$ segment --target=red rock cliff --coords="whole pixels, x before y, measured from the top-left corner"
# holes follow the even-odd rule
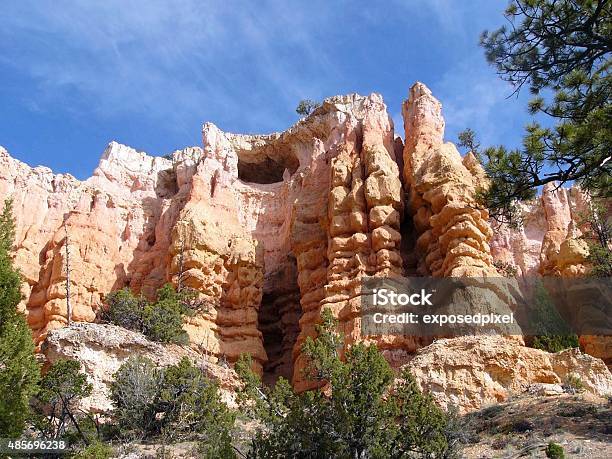
[[[69,235],[71,298],[74,321],[92,322],[106,292],[126,287],[151,297],[167,281],[195,288],[209,308],[184,324],[193,342],[214,356],[234,361],[243,352],[250,352],[270,382],[280,375],[293,379],[298,388],[309,387],[302,377],[300,347],[307,336],[312,336],[322,308],[331,308],[339,320],[347,344],[364,339],[374,339],[394,366],[402,364],[424,343],[405,337],[361,337],[360,332],[360,280],[365,276],[429,275],[434,276],[497,276],[494,259],[516,264],[520,275],[536,274],[583,275],[585,255],[576,235],[580,228],[576,215],[587,205],[585,196],[577,190],[547,190],[539,201],[524,205],[526,224],[518,231],[490,224],[487,212],[475,208],[474,192],[487,178],[473,155],[461,156],[453,144],[445,142],[441,106],[426,86],[417,82],[403,105],[405,144],[397,137],[381,95],[329,97],[315,112],[282,133],[250,136],[225,133],[209,122],[203,126],[203,147],[188,147],[165,158],[155,158],[114,142],[107,147],[92,177],[84,181],[40,167],[31,168],[0,149],[0,199],[14,198],[17,232],[15,260],[24,275],[24,310],[36,341],[41,342],[50,330],[66,325],[65,235]]]

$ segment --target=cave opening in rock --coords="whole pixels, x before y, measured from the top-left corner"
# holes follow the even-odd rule
[[[419,277],[423,274],[418,273],[418,262],[416,250],[416,242],[418,235],[414,223],[413,218],[408,209],[405,209],[404,217],[401,222],[400,231],[401,236],[400,253],[402,260],[404,274],[409,277]],[[406,193],[405,198],[407,201],[408,197]]]
[[[273,385],[280,376],[291,380],[293,372],[293,351],[299,332],[299,321],[301,314],[300,298],[295,269],[291,269],[289,276],[282,276],[271,283],[274,289],[264,293],[258,316],[258,328],[263,336],[263,343],[268,359],[264,365],[263,383]]]
[[[254,158],[243,155],[239,156],[238,165],[238,176],[242,181],[251,183],[268,184],[281,182],[286,169],[291,176],[299,168],[299,162],[293,153],[276,154],[273,158],[266,156],[262,159],[258,157]]]
[[[157,180],[155,186],[155,192],[158,198],[170,198],[175,195],[178,191],[178,185],[177,183],[176,172],[171,168],[159,171],[157,175]]]

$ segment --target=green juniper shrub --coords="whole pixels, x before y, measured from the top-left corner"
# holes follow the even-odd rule
[[[78,408],[78,404],[81,399],[90,395],[92,390],[92,385],[88,383],[86,375],[80,372],[80,363],[72,360],[59,360],[53,364],[42,378],[39,385],[38,391],[32,402],[36,414],[33,419],[33,425],[43,438],[59,438],[70,439],[73,443],[79,441],[87,445],[90,441],[82,427],[83,419],[82,414]]]
[[[237,457],[236,452],[232,445],[232,439],[228,430],[220,429],[216,432],[211,427],[211,433],[206,440],[200,440],[198,443],[197,450],[203,459],[234,459]]]
[[[193,299],[191,292],[185,294],[176,292],[171,284],[166,284],[157,291],[157,298],[155,302],[149,302],[141,297],[135,297],[128,288],[110,293],[105,300],[106,306],[103,310],[101,319],[128,329],[141,332],[154,341],[170,343],[188,344],[188,335],[182,327],[184,316],[193,314],[194,310],[189,307]]]
[[[565,392],[573,394],[579,393],[584,391],[585,387],[580,377],[574,373],[569,373],[566,377],[563,382],[562,386]]]
[[[8,437],[15,438],[21,435],[30,416],[29,400],[35,392],[40,375],[40,370],[34,356],[34,346],[30,331],[24,318],[20,314],[9,318],[0,324],[0,437]],[[3,297],[2,286],[0,286],[0,297]],[[0,266],[0,279],[3,274]],[[4,262],[0,259],[0,265]]]
[[[87,446],[79,450],[73,455],[73,459],[108,459],[114,456],[114,451],[112,447],[108,444],[102,442],[98,440],[94,440]]]
[[[158,370],[151,360],[137,355],[131,357],[122,365],[114,376],[114,380],[111,385],[111,397],[115,406],[114,415],[120,431],[123,436],[129,438],[144,438],[160,434],[160,424],[156,417],[156,400],[162,376],[162,371]]]
[[[461,426],[455,426],[457,430],[449,428],[454,414],[449,414],[438,407],[429,394],[423,394],[420,390],[414,377],[409,371],[405,370],[401,375],[401,381],[395,389],[391,405],[396,411],[396,415],[399,422],[399,434],[394,436],[394,450],[399,458],[413,454],[421,455],[425,457],[451,457],[459,439],[458,432]]]
[[[612,217],[609,213],[607,203],[597,200],[593,200],[588,211],[581,215],[581,225],[587,227],[583,237],[587,242],[589,250],[588,260],[591,266],[590,276],[595,277],[608,277],[612,276]]]
[[[612,277],[612,250],[608,247],[604,247],[597,243],[589,242],[589,253],[588,260],[592,267],[590,274],[594,277]]]
[[[531,347],[553,353],[559,352],[563,350],[575,348],[579,347],[578,337],[574,334],[570,334],[568,335],[556,335],[546,336],[548,335],[535,336]]]
[[[12,200],[7,199],[0,215],[0,402],[0,437],[8,437],[15,438],[22,434],[30,414],[29,399],[35,393],[40,375],[40,370],[34,355],[34,344],[25,318],[17,309],[18,304],[21,300],[21,277],[18,271],[14,268],[10,253],[13,247],[15,232],[15,226],[12,211]]]
[[[174,439],[188,438],[194,432],[209,437],[224,434],[234,423],[234,416],[220,399],[217,383],[204,375],[201,369],[193,365],[189,359],[183,358],[177,365],[165,367],[159,393],[157,397],[159,406],[164,414],[162,431],[164,431],[167,438]]]
[[[251,357],[243,356],[236,364],[236,370],[241,376],[245,384],[244,391],[240,394],[241,410],[263,425],[263,429],[257,429],[246,457],[258,458],[311,457],[341,457],[341,448],[345,446],[333,441],[332,420],[326,415],[330,414],[329,407],[324,394],[320,390],[307,391],[299,395],[295,393],[287,380],[281,377],[273,388],[265,387],[251,369]]]
[[[554,459],[564,459],[565,457],[564,450],[562,446],[558,444],[553,442],[549,442],[545,451],[547,458]]]
[[[105,299],[106,308],[102,309],[102,315],[101,319],[103,320],[130,330],[141,331],[144,329],[144,311],[146,304],[146,300],[134,296],[128,288],[115,291],[108,294]]]
[[[313,111],[317,109],[321,104],[309,99],[302,99],[296,108],[296,111],[299,115],[306,116],[310,115]]]
[[[352,346],[341,357],[342,337],[337,331],[337,322],[329,310],[323,310],[316,340],[308,338],[303,347],[303,353],[308,361],[305,375],[312,381],[315,389],[296,394],[287,381],[281,377],[273,388],[266,387],[252,370],[251,356],[242,355],[234,367],[244,384],[238,399],[244,411],[262,424],[252,441],[248,457],[259,458],[310,457],[317,458],[355,458],[378,457],[382,458],[425,457],[431,458],[454,457],[459,436],[453,430],[458,428],[449,415],[434,404],[432,398],[420,391],[413,376],[407,372],[402,373],[402,380],[394,386],[394,374],[386,360],[374,345],[357,344]]]
[[[4,201],[2,213],[0,215],[0,251],[4,254],[8,255],[13,250],[15,235],[15,222],[13,214],[13,202],[12,198],[9,198]]]
[[[235,456],[231,444],[230,432],[234,424],[235,416],[220,398],[218,386],[187,358],[183,358],[178,364],[159,369],[149,359],[136,356],[130,358],[120,367],[111,386],[111,398],[115,406],[114,414],[121,431],[125,437],[142,439],[161,438],[170,441],[198,440],[200,453],[207,457],[231,458]]]
[[[91,444],[96,443],[104,443],[115,440],[119,438],[116,424],[102,421],[103,417],[95,413],[89,411],[78,409],[76,418],[79,425],[79,432],[69,423],[69,427],[63,437],[72,447],[78,450],[82,449]],[[87,444],[83,439],[87,439]]]
[[[533,338],[531,346],[535,348],[554,353],[571,348],[577,348],[579,345],[577,335],[573,334],[567,324],[560,315],[544,285],[538,280],[535,288],[534,303],[530,313],[529,319],[533,325],[537,334]]]
[[[188,344],[188,335],[182,327],[183,321],[183,317],[191,312],[182,304],[180,295],[176,293],[171,284],[167,284],[157,291],[157,301],[146,306],[143,312],[143,331],[146,336],[154,341],[170,343]]]
[[[480,158],[480,144],[477,139],[476,134],[472,129],[468,128],[458,134],[458,146],[467,148],[466,149],[470,152]]]
[[[157,342],[184,344],[188,344],[188,335],[182,327],[183,321],[183,316],[177,309],[175,304],[167,300],[159,301],[146,307],[144,313],[144,334],[150,339]]]

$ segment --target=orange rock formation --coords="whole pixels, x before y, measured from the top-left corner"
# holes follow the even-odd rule
[[[30,168],[0,149],[0,198],[14,198],[17,228],[15,260],[24,275],[24,310],[36,341],[41,342],[50,330],[66,325],[66,233],[69,239],[71,296],[74,321],[92,322],[107,292],[126,287],[150,297],[167,281],[196,289],[208,309],[184,324],[192,341],[214,357],[235,361],[242,352],[250,352],[269,382],[281,375],[292,379],[298,388],[308,387],[302,373],[301,343],[313,334],[323,308],[331,308],[339,320],[346,344],[365,339],[376,342],[394,366],[404,365],[424,342],[399,336],[362,337],[360,326],[360,286],[363,276],[397,276],[406,275],[498,277],[493,259],[511,262],[519,268],[519,274],[581,275],[584,271],[584,255],[577,238],[577,209],[584,208],[585,198],[578,190],[546,190],[540,202],[525,206],[526,224],[520,231],[496,227],[495,237],[486,211],[475,208],[475,188],[486,183],[485,173],[471,153],[462,158],[453,144],[445,142],[441,106],[425,85],[416,83],[403,107],[405,146],[396,133],[380,94],[335,96],[286,131],[269,135],[238,135],[224,132],[209,122],[203,126],[203,148],[189,147],[158,159],[112,141],[91,178],[84,181],[40,167]]]

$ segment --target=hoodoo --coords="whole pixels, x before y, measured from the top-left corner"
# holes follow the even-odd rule
[[[13,198],[17,230],[14,260],[24,277],[22,306],[37,345],[67,324],[65,249],[67,233],[70,241],[70,285],[73,322],[94,322],[107,293],[126,287],[149,298],[167,281],[194,289],[205,308],[183,324],[192,344],[215,360],[236,361],[241,353],[250,353],[267,383],[284,375],[300,390],[310,387],[304,377],[301,347],[308,336],[313,336],[322,310],[328,307],[338,319],[346,345],[364,340],[375,342],[395,369],[410,364],[420,376],[426,363],[434,358],[445,387],[456,387],[448,372],[461,349],[480,349],[478,343],[459,337],[424,348],[432,341],[408,336],[361,336],[361,281],[366,277],[430,276],[435,277],[499,277],[494,261],[514,264],[518,275],[582,275],[586,270],[579,215],[589,199],[578,189],[545,188],[542,197],[521,207],[526,221],[519,230],[491,223],[487,212],[476,207],[475,192],[488,179],[472,153],[462,157],[452,143],[445,142],[442,106],[423,83],[414,84],[403,106],[405,143],[397,134],[382,98],[379,94],[337,96],[326,99],[314,112],[285,131],[268,135],[228,134],[209,122],[202,127],[203,145],[184,148],[160,159],[111,141],[92,176],[84,181],[40,167],[31,167],[11,157],[5,149],[0,149],[0,199]],[[571,357],[550,357],[524,346],[521,340],[498,337],[494,343],[504,355],[504,368],[511,369],[516,359],[530,367],[516,378],[510,373],[497,382],[499,374],[481,362],[468,361],[484,368],[452,401],[470,410],[523,384],[557,382],[564,374],[555,362]],[[591,376],[584,376],[593,390],[610,391],[612,382],[608,371],[582,356],[572,358]],[[583,338],[584,350],[607,359],[612,353],[604,340]],[[475,395],[483,383],[487,387],[481,400]],[[547,370],[531,368],[543,364]]]

